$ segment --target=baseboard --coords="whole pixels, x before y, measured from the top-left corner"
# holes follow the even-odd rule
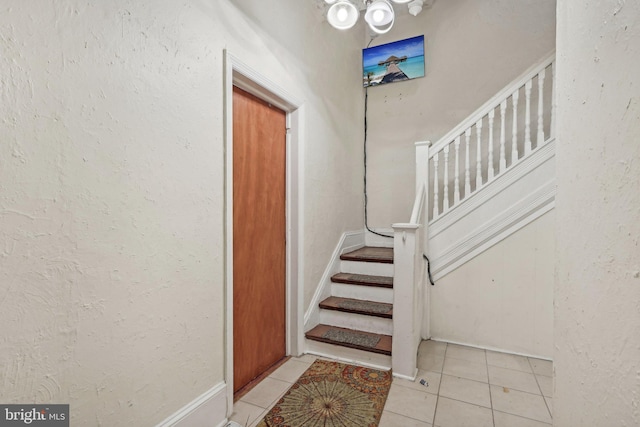
[[[227,408],[227,390],[226,383],[221,382],[189,403],[159,424],[155,427],[195,427],[212,426],[221,427],[227,424],[226,412]]]
[[[543,360],[552,361],[552,359],[548,357],[544,356],[530,354],[526,353],[514,352],[509,350],[496,347],[477,345],[463,342],[453,341],[441,338],[435,337],[431,337],[430,340],[449,344],[453,344],[458,345],[486,350],[503,353],[514,355],[539,359]]]
[[[400,374],[393,373],[393,377],[396,378],[407,380],[412,382],[416,380],[417,376],[418,369],[416,368],[415,372],[413,376],[400,375]]]
[[[393,228],[376,228],[371,230],[373,231],[389,237],[380,236],[368,230],[364,230],[364,237],[366,246],[379,247],[393,247],[393,241],[394,232]]]
[[[322,276],[309,306],[304,316],[304,329],[305,331],[318,324],[319,312],[319,303],[330,295],[331,289],[331,277],[340,272],[340,256],[342,253],[357,249],[365,245],[365,239],[363,231],[344,232],[335,248]]]

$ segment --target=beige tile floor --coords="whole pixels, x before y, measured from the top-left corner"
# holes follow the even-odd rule
[[[420,427],[427,426],[450,427],[542,427],[552,425],[552,363],[548,361],[433,341],[422,341],[418,356],[418,375],[415,382],[394,378],[379,427]],[[275,403],[308,367],[317,359],[309,354],[298,358],[292,358],[270,375],[234,405],[234,413],[230,419],[244,426],[255,426]],[[423,385],[418,382],[423,378],[427,384]]]

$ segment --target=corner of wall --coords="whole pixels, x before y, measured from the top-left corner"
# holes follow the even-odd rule
[[[227,421],[226,415],[227,405],[227,383],[221,382],[189,403],[156,426],[157,427],[200,427],[208,425],[222,427]]]

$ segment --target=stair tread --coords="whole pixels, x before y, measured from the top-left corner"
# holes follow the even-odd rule
[[[392,343],[392,337],[388,335],[378,334],[320,324],[305,333],[306,338],[327,343],[371,352],[380,354],[391,355]],[[369,343],[366,343],[367,340],[373,340]]]
[[[364,300],[332,296],[327,298],[320,303],[320,308],[325,309],[365,315],[391,319],[393,314],[393,305],[388,303],[384,303]]]
[[[393,248],[379,247],[364,247],[341,255],[339,259],[343,260],[352,261],[371,262],[386,263],[393,264]]]
[[[338,273],[331,277],[332,282],[359,285],[379,287],[389,288],[393,288],[393,277],[368,275],[345,273]]]

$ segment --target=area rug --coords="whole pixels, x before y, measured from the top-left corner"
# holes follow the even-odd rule
[[[391,372],[321,360],[317,360],[302,375],[259,423],[256,427],[377,427],[391,386],[392,377]]]

